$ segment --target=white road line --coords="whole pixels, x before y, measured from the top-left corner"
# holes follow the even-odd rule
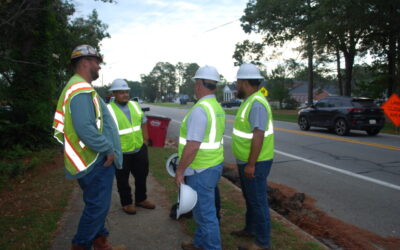
[[[400,191],[400,186],[389,183],[365,176],[349,171],[334,167],[321,163],[301,157],[275,149],[275,153],[298,160],[302,161],[333,171],[350,176],[355,178],[360,179],[380,185]],[[225,135],[224,136],[224,137],[231,139],[231,136]]]
[[[374,183],[380,185],[393,189],[400,191],[400,186],[396,185],[386,182],[369,177],[365,176],[345,170],[331,166],[301,157],[275,149],[275,153],[298,160],[302,161],[333,171],[346,175],[359,179]],[[178,120],[171,119],[172,121],[177,123],[181,123],[181,121],[176,121]],[[223,136],[231,140],[231,136],[225,135]]]

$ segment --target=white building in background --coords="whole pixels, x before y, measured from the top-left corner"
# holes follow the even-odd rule
[[[236,91],[237,93],[236,86],[236,82],[233,82],[233,83],[225,85],[224,89],[223,90],[223,101],[230,101],[236,99]]]

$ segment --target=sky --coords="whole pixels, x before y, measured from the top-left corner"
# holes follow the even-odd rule
[[[106,64],[102,66],[99,79],[93,83],[98,86],[110,84],[114,79],[119,78],[135,81],[140,81],[140,74],[149,74],[157,62],[168,62],[175,64],[179,62],[188,63],[196,63],[200,65],[212,65],[229,81],[234,81],[238,67],[234,67],[234,61],[232,57],[235,48],[235,44],[246,39],[257,41],[261,40],[261,35],[255,34],[245,34],[240,25],[239,19],[243,14],[248,0],[121,0],[117,0],[117,4],[104,3],[100,1],[88,0],[73,0],[76,7],[76,16],[88,16],[93,9],[97,10],[100,20],[108,25],[108,31],[111,37],[103,40],[100,47]],[[277,61],[264,61],[264,65],[268,69],[277,65]],[[284,53],[293,53],[291,49],[283,48]]]

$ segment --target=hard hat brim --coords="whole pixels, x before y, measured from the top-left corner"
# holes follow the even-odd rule
[[[168,173],[171,177],[175,177],[175,173],[177,165],[179,164],[179,158],[178,153],[172,153],[168,159],[167,158],[166,165],[166,169]],[[175,168],[174,170],[174,166],[175,164]]]

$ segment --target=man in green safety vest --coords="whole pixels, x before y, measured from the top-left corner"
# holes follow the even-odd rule
[[[115,168],[122,168],[122,155],[120,141],[115,124],[105,104],[90,83],[97,79],[102,59],[95,49],[88,45],[80,45],[73,50],[71,57],[71,64],[75,73],[71,78],[61,93],[57,106],[53,123],[54,136],[64,147],[64,155],[65,171],[67,178],[77,179],[83,193],[83,198],[85,205],[77,231],[72,241],[72,250],[81,250],[94,248],[95,250],[104,249],[127,249],[122,245],[113,247],[107,242],[108,231],[105,227],[105,221],[110,205]]]
[[[225,127],[225,112],[217,101],[215,95],[217,83],[220,79],[220,75],[214,67],[210,66],[205,66],[198,69],[194,77],[195,81],[195,94],[198,101],[189,111],[183,120],[180,129],[178,153],[179,157],[179,164],[176,171],[176,184],[186,183],[197,192],[198,199],[193,211],[193,216],[197,225],[195,235],[192,242],[183,242],[181,246],[185,250],[208,249],[221,249],[221,244],[219,224],[216,213],[215,198],[215,190],[222,173],[222,163],[224,159],[223,152],[223,135]]]
[[[247,209],[245,218],[245,228],[231,233],[232,235],[240,237],[255,237],[254,242],[245,247],[239,247],[239,249],[268,249],[270,246],[270,217],[267,196],[267,178],[269,174],[273,159],[274,153],[274,136],[271,109],[267,100],[259,89],[262,77],[258,68],[252,64],[242,64],[239,69],[237,75],[237,97],[244,100],[239,109],[235,118],[232,136],[232,145],[233,153],[236,159],[242,188],[242,192],[246,202]]]
[[[130,173],[135,177],[135,205],[149,209],[154,209],[155,205],[147,200],[146,189],[146,181],[149,171],[149,164],[147,146],[148,137],[147,126],[147,119],[137,101],[130,101],[129,87],[126,81],[122,79],[117,79],[112,82],[110,90],[115,98],[111,103],[107,106],[115,122],[118,129],[121,141],[121,145],[123,154],[123,168],[115,171],[122,210],[128,214],[136,214],[136,208],[132,200],[131,188],[129,184],[129,179]]]

